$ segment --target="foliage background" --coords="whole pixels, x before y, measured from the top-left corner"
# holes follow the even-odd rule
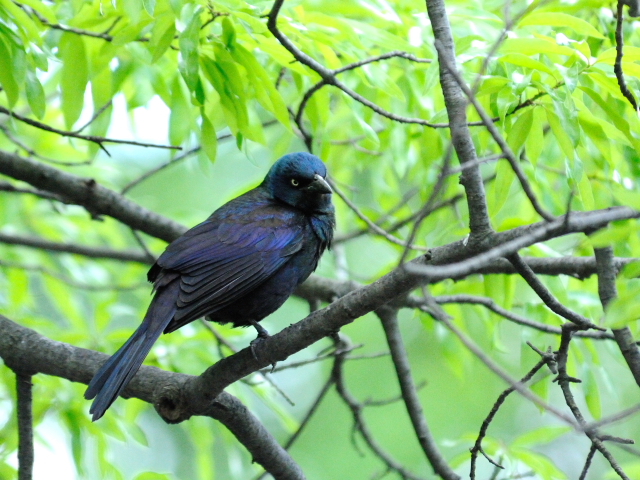
[[[145,172],[181,154],[172,150],[86,141],[38,129],[6,114],[10,111],[67,132],[91,122],[80,134],[202,149],[128,190],[129,199],[185,225],[195,225],[221,204],[258,183],[275,159],[287,152],[305,149],[303,132],[340,187],[367,216],[388,226],[418,210],[431,194],[449,142],[447,129],[390,121],[332,87],[323,87],[311,97],[298,124],[292,120],[305,93],[321,77],[293,59],[265,27],[272,2],[154,0],[41,2],[0,0],[0,148],[49,163],[118,191]],[[478,84],[477,98],[492,115],[514,151],[527,151],[523,167],[543,206],[555,214],[581,210],[623,205],[639,208],[638,179],[639,123],[613,77],[615,17],[609,1],[447,1],[459,65],[471,83],[509,18],[514,22]],[[194,418],[179,425],[165,425],[146,403],[119,400],[100,423],[91,424],[82,386],[42,375],[35,378],[36,479],[72,459],[76,478],[250,478],[261,471],[229,432],[208,418]],[[0,245],[0,302],[2,313],[50,338],[111,354],[138,324],[150,300],[144,265]],[[444,328],[424,312],[404,310],[401,324],[426,417],[443,452],[463,475],[468,471],[468,453],[481,423],[505,385],[493,375]],[[343,2],[287,1],[279,19],[280,29],[306,53],[331,69],[397,49],[427,59],[437,58],[424,3],[413,1],[351,0]],[[498,479],[533,471],[533,478],[578,478],[590,442],[521,398],[512,397],[499,412],[484,449],[507,468]],[[28,195],[1,193],[0,222],[4,234],[37,236],[58,242],[126,249],[141,249],[129,228],[108,217],[93,220],[85,209]],[[386,469],[352,432],[352,414],[332,390],[290,452],[310,479],[376,478]],[[392,113],[439,124],[447,121],[436,65],[393,58],[340,74],[339,78],[351,89]],[[574,387],[580,403],[596,420],[637,402],[637,389],[614,343],[583,340],[572,344],[569,369],[584,382]],[[292,406],[259,376],[230,387],[282,442],[293,432],[331,371],[327,360],[273,375],[276,382],[296,404]],[[526,340],[543,349],[557,344],[554,337],[516,325],[475,305],[446,306],[456,324],[515,377],[521,377],[539,358],[525,344]],[[368,232],[338,244],[322,261],[319,276],[369,283],[396,266],[404,249]],[[561,324],[519,276],[487,275],[433,285],[432,295],[471,294],[491,297],[497,304],[542,323]],[[365,418],[379,443],[409,470],[429,479],[431,471],[414,438],[402,402],[367,408]],[[197,375],[221,356],[210,332],[197,323],[158,341],[146,363]],[[492,225],[498,231],[538,221],[507,161],[482,164]],[[613,243],[616,256],[640,257],[636,223],[620,222],[593,241],[577,234],[528,248],[528,256],[592,255],[594,245]],[[348,386],[357,398],[379,400],[398,396],[397,380],[388,356],[347,362]],[[415,244],[430,247],[456,241],[468,234],[466,204],[461,200],[430,215],[419,228]],[[0,478],[13,478],[16,465],[14,377],[7,367],[0,369]],[[544,277],[544,282],[564,304],[598,323],[604,320],[595,277],[584,280],[566,277]],[[387,349],[380,323],[371,313],[343,329],[354,344],[363,344],[353,355],[376,354]],[[625,21],[625,72],[631,89],[640,90],[640,41],[635,22]],[[274,333],[308,313],[307,302],[294,298],[263,323]],[[637,279],[620,280],[621,312],[606,319],[619,325],[636,319],[630,302],[638,291]],[[366,226],[338,197],[338,237]],[[562,405],[561,394],[548,373],[536,379],[533,390],[555,405]],[[471,127],[479,157],[499,152],[484,127]],[[255,332],[214,327],[237,348],[245,348]],[[610,428],[612,434],[639,439],[640,425],[636,416]],[[638,457],[616,449],[614,453],[629,475],[640,472]],[[452,174],[440,197],[446,200],[464,191]],[[602,459],[596,459],[589,478],[602,478],[611,471]],[[322,341],[290,360],[309,359],[331,344]],[[162,241],[143,235],[144,244],[157,256],[165,246]],[[480,476],[488,477],[494,469],[481,458]],[[406,239],[408,226],[393,233]],[[531,97],[535,104],[518,108]]]

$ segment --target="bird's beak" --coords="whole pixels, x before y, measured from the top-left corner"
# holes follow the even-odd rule
[[[307,191],[320,193],[325,194],[331,194],[333,191],[331,187],[328,183],[323,177],[318,174],[314,174],[314,179],[306,188]]]

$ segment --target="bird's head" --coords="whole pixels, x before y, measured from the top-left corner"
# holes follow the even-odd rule
[[[331,202],[332,190],[326,180],[327,170],[323,162],[317,157],[311,154],[302,152],[283,155],[271,168],[262,185],[271,196],[289,205],[307,212],[328,212],[333,210]]]

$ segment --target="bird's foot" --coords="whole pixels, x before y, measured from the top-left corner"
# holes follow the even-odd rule
[[[267,330],[263,327],[256,321],[251,321],[251,323],[258,332],[258,336],[254,340],[250,342],[250,347],[252,355],[256,361],[259,361],[259,357],[257,351],[257,346],[265,340],[270,337],[270,335]],[[272,368],[271,373],[276,368],[277,362],[272,363]]]

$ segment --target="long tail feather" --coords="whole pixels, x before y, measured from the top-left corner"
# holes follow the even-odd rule
[[[151,349],[153,345],[174,316],[176,309],[176,301],[179,288],[179,281],[174,281],[155,295],[141,325],[113,356],[99,369],[89,384],[84,396],[87,400],[95,398],[90,409],[94,422],[103,416],[106,411],[133,378]]]

